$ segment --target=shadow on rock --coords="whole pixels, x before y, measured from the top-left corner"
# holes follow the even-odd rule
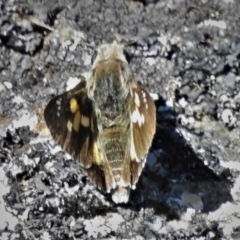
[[[181,213],[186,212],[186,209],[190,207],[197,211],[208,212],[216,210],[224,203],[232,200],[230,189],[232,184],[229,179],[229,173],[223,171],[220,175],[216,174],[213,169],[204,164],[204,160],[191,145],[181,134],[177,127],[174,116],[174,111],[165,105],[164,100],[160,100],[156,105],[160,105],[161,113],[158,112],[157,125],[156,133],[153,141],[152,148],[148,156],[146,165],[138,183],[137,190],[132,192],[131,197],[135,203],[139,202],[139,207],[152,208],[158,213],[165,215],[169,219],[178,219]]]

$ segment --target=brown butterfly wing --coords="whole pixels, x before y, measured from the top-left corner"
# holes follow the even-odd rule
[[[55,97],[50,101],[45,109],[44,114],[45,120],[50,131],[55,141],[75,159],[79,161],[82,167],[87,168],[91,167],[92,163],[92,157],[87,153],[91,152],[92,144],[94,136],[91,132],[91,123],[94,123],[91,119],[93,115],[92,112],[92,101],[88,98],[86,88],[86,82],[82,81],[73,89],[60,95]]]
[[[131,122],[131,144],[130,148],[131,164],[131,169],[132,185],[134,186],[137,182],[145,163],[146,156],[151,145],[153,137],[155,133],[156,125],[156,111],[155,104],[149,93],[141,86],[139,84],[137,88],[133,88],[132,93],[132,97],[130,102]]]
[[[87,96],[86,81],[80,83],[73,89],[60,95],[55,97],[50,101],[45,109],[44,116],[48,127],[55,141],[76,160],[78,160],[89,178],[96,184],[99,189],[106,190],[106,180],[108,179],[105,172],[109,172],[109,167],[107,163],[102,162],[99,151],[98,140],[98,131],[96,119],[93,109],[92,102]]]

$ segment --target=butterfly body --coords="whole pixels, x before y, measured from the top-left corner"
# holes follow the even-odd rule
[[[114,203],[128,202],[130,189],[135,187],[144,165],[146,156],[152,140],[155,130],[155,105],[148,92],[141,86],[136,83],[128,64],[123,54],[123,46],[115,42],[112,44],[106,44],[99,47],[97,52],[97,56],[88,77],[87,81],[80,82],[75,88],[52,99],[47,106],[45,110],[45,119],[48,126],[53,137],[74,159],[78,160],[90,179],[101,189],[111,193]],[[53,118],[58,120],[54,125],[52,122]]]

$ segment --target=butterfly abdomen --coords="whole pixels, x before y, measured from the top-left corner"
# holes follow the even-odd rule
[[[106,158],[109,163],[114,178],[116,182],[117,183],[121,181],[122,177],[121,177],[124,166],[124,162],[127,145],[126,133],[124,131],[126,130],[124,130],[119,127],[114,127],[103,130],[101,138]]]

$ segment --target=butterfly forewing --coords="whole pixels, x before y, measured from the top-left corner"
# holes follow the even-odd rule
[[[150,95],[142,86],[138,85],[138,87],[132,90],[132,96],[130,104],[131,120],[131,139],[130,152],[132,161],[131,164],[132,184],[135,185],[144,166],[146,155],[151,144],[153,136],[155,132],[156,124],[156,111],[154,102]]]
[[[94,122],[91,118],[93,117],[91,100],[88,98],[85,86],[86,86],[86,82],[84,81],[79,83],[76,87],[68,92],[62,94],[53,98],[48,104],[45,110],[44,115],[47,125],[55,141],[62,146],[62,148],[68,152],[74,159],[79,160],[80,164],[85,168],[89,168],[92,163],[92,159],[89,155],[93,146],[94,140],[94,136],[91,130],[91,126]]]

